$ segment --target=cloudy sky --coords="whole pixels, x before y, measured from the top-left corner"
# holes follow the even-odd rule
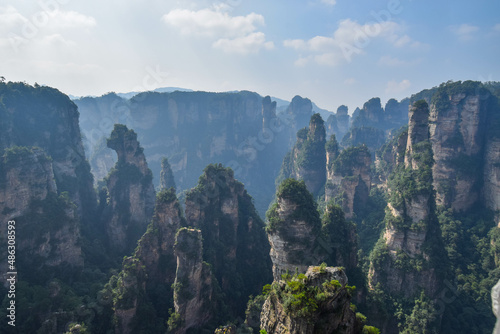
[[[384,102],[391,97],[399,99],[449,80],[500,81],[500,0],[444,0],[440,1],[422,0],[275,0],[271,1],[251,0],[198,1],[138,0],[39,0],[0,0],[0,75],[11,81],[23,81],[53,86],[68,94],[78,95],[101,95],[110,91],[121,92],[149,90],[160,87],[171,86],[210,91],[248,90],[289,100],[296,95],[308,97],[324,109],[335,110],[340,104],[347,104],[351,111],[376,95]]]

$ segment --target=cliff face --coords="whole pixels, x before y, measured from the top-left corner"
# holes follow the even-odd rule
[[[271,247],[270,254],[273,265],[273,272],[274,280],[279,280],[283,274],[288,271],[293,273],[297,267],[300,272],[305,272],[308,266],[321,263],[326,257],[327,249],[319,243],[319,236],[321,228],[321,222],[312,195],[308,192],[304,182],[291,179],[287,179],[279,186],[276,203],[270,209],[267,214],[268,224],[267,228],[269,243]]]
[[[212,299],[213,288],[212,275],[209,265],[203,262],[202,252],[203,254],[202,235],[200,230],[184,228],[179,230],[176,236],[175,252],[177,259],[177,265],[176,276],[174,286],[174,300],[175,310],[183,321],[181,326],[176,329],[175,333],[183,334],[190,328],[197,328],[201,327],[213,316],[216,305]]]
[[[76,105],[65,95],[50,87],[30,86],[20,83],[0,83],[0,94],[2,101],[0,108],[0,116],[2,120],[0,124],[0,150],[15,146],[38,147],[44,150],[52,159],[53,171],[58,192],[67,191],[72,202],[76,204],[77,216],[86,220],[90,217],[95,208],[96,200],[92,184],[93,180],[88,163],[86,161],[78,122],[79,114]]]
[[[80,233],[80,227],[74,206],[69,202],[69,198],[58,195],[53,169],[52,160],[39,148],[14,147],[6,150],[0,162],[0,221],[1,230],[0,235],[6,239],[7,224],[9,220],[15,220],[17,233],[16,245],[19,252],[17,263],[21,265],[23,270],[30,268],[33,272],[45,266],[57,266],[64,263],[75,266],[83,266],[81,247],[79,243]],[[7,269],[7,263],[2,261],[2,268]]]
[[[389,293],[401,294],[407,297],[415,296],[419,289],[424,289],[427,295],[433,296],[438,287],[435,269],[428,265],[433,256],[432,247],[426,246],[438,231],[437,220],[434,212],[432,180],[432,152],[429,140],[429,129],[428,125],[429,113],[428,106],[425,101],[417,101],[410,110],[409,115],[408,143],[405,155],[404,164],[398,166],[389,184],[389,189],[391,196],[386,213],[386,228],[377,251],[372,252],[372,262],[369,277],[371,287],[375,287],[379,281]],[[434,247],[438,247],[438,242],[432,241]]]
[[[251,294],[256,295],[264,284],[271,280],[271,264],[269,258],[269,248],[263,228],[265,224],[254,210],[251,198],[247,193],[242,184],[234,179],[233,171],[220,165],[209,165],[200,178],[199,185],[186,195],[185,210],[186,219],[189,225],[200,229],[203,237],[203,259],[212,265],[212,270],[219,283],[223,293],[227,296],[226,300],[233,313],[243,312],[246,307],[246,302],[245,298]]]
[[[430,131],[435,163],[433,170],[434,181],[437,192],[437,204],[452,208],[456,211],[466,211],[480,199],[480,181],[483,175],[474,172],[481,166],[473,164],[481,161],[485,140],[487,114],[486,107],[479,95],[471,95],[461,91],[455,94],[443,88],[436,94],[439,99],[435,98],[431,108],[430,123]]]
[[[165,159],[162,159],[160,177],[160,190],[173,188],[175,191],[176,187],[176,186],[172,170],[167,158],[163,158]]]
[[[154,299],[151,295],[151,291],[157,291],[161,290],[170,291],[170,286],[174,283],[176,276],[177,261],[174,251],[175,238],[177,230],[185,225],[181,212],[180,205],[173,191],[165,190],[158,194],[155,207],[155,213],[150,226],[139,242],[135,254],[124,261],[122,271],[119,276],[116,289],[117,298],[114,306],[118,324],[117,330],[123,333],[131,333],[141,327],[130,327],[131,321],[137,313],[138,309],[143,308]],[[161,302],[167,304],[172,303],[172,295],[164,295]],[[158,309],[157,315],[165,318],[169,317],[165,310]],[[138,322],[139,326],[143,325],[139,320]]]
[[[177,91],[170,93],[142,93],[126,101],[112,94],[97,98],[85,98],[75,101],[83,117],[82,128],[94,146],[100,143],[99,138],[110,133],[109,124],[121,123],[134,130],[140,135],[140,141],[156,183],[160,180],[160,162],[163,157],[168,157],[179,191],[188,190],[195,186],[204,167],[211,163],[222,163],[233,168],[238,179],[243,182],[251,195],[255,197],[256,206],[261,213],[265,212],[275,190],[274,181],[283,157],[292,144],[288,143],[291,131],[288,123],[281,123],[275,112],[275,103],[254,93],[246,91],[231,93],[183,92]],[[94,150],[92,166],[96,171],[109,163],[105,150]],[[300,126],[306,125],[312,113],[310,108],[307,118]],[[298,104],[292,111],[300,114],[300,109]]]
[[[325,190],[325,200],[327,203],[331,200],[337,198],[341,203],[347,218],[353,218],[355,210],[355,205],[363,206],[368,199],[371,186],[371,174],[370,170],[371,158],[371,154],[366,146],[351,147],[344,150],[334,159],[330,156],[328,166],[328,175]]]
[[[261,318],[261,328],[270,334],[285,333],[293,334],[334,333],[362,333],[362,324],[357,323],[355,314],[350,307],[350,301],[351,297],[347,287],[347,278],[344,272],[339,268],[328,267],[324,268],[316,267],[308,267],[305,275],[295,276],[284,281],[274,282],[262,309]],[[315,289],[320,290],[324,296],[316,301],[310,293]],[[300,293],[310,299],[306,301],[296,298]],[[291,298],[295,303],[290,304],[285,301]],[[311,307],[313,302],[317,307]]]
[[[122,125],[116,125],[108,141],[108,146],[117,152],[118,161],[114,169],[107,178],[107,186],[109,194],[109,216],[105,218],[106,232],[111,246],[120,253],[126,253],[134,248],[136,242],[145,231],[153,215],[155,194],[152,182],[152,174],[147,165],[146,160],[138,141],[135,132]]]
[[[291,177],[300,180],[304,180],[309,191],[316,196],[321,192],[326,180],[326,155],[325,150],[326,138],[326,134],[323,120],[319,114],[314,114],[311,118],[308,128],[301,129],[297,133],[297,141],[293,149],[284,159],[279,178],[283,179]]]
[[[190,328],[204,327],[209,320],[217,317],[217,321],[225,321],[229,317],[241,316],[245,309],[248,296],[258,294],[264,284],[271,281],[271,266],[262,221],[256,213],[251,201],[242,184],[235,180],[232,171],[219,165],[209,165],[200,179],[199,185],[186,195],[185,210],[185,220],[182,216],[181,208],[173,189],[163,190],[157,195],[155,214],[151,224],[139,243],[134,256],[126,259],[121,272],[112,285],[115,296],[115,313],[121,325],[117,329],[135,331],[146,328],[154,323],[164,324],[167,319],[170,332],[183,333]],[[157,312],[149,318],[149,322],[144,319],[132,321],[134,315],[152,308]],[[174,307],[176,312],[168,315],[167,310]],[[173,298],[169,293],[171,284],[174,288]],[[219,296],[223,292],[225,297],[221,303]],[[164,292],[161,298],[157,295],[159,290]],[[194,226],[189,229],[184,226]]]

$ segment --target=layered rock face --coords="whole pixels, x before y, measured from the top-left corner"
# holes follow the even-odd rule
[[[489,208],[496,211],[500,208],[500,199],[498,195],[500,169],[498,165],[500,146],[497,133],[498,123],[498,99],[493,95],[479,82],[466,81],[452,83],[440,86],[432,100],[430,120],[431,124],[430,129],[431,139],[435,162],[433,170],[434,184],[437,192],[436,199],[438,204],[453,208],[454,212],[468,211],[476,204],[483,203]]]
[[[344,135],[348,132],[350,124],[350,117],[348,114],[348,110],[347,106],[340,106],[337,110],[336,116],[337,122],[338,132],[339,130],[338,136],[337,136],[339,139],[344,137]]]
[[[286,281],[274,282],[270,292],[264,304],[261,314],[261,328],[270,334],[283,334],[344,333],[361,333],[363,326],[357,323],[355,314],[350,307],[351,297],[347,289],[347,277],[341,268],[328,267],[324,268],[310,266],[303,277],[295,277]],[[299,307],[293,307],[286,303],[285,299],[294,298],[293,293],[302,293],[310,298],[309,293],[314,289],[321,290],[325,298],[317,301],[317,308],[309,308],[297,301]]]
[[[295,121],[281,124],[275,111],[274,104],[269,97],[264,98],[255,93],[244,91],[233,93],[177,92],[169,93],[142,93],[126,101],[112,94],[97,98],[83,98],[76,101],[85,120],[82,124],[82,129],[91,140],[95,155],[92,155],[92,167],[95,172],[109,165],[109,153],[100,145],[99,136],[106,136],[110,133],[109,124],[121,123],[140,134],[140,140],[156,183],[160,180],[160,162],[163,157],[168,157],[175,179],[178,191],[188,190],[195,186],[204,167],[211,163],[223,163],[231,168],[255,198],[256,206],[261,213],[265,212],[275,190],[274,180],[282,162],[282,158],[294,143],[296,130]],[[299,102],[305,99],[298,98],[290,109],[291,117],[297,116],[300,120],[297,126],[304,127],[312,114],[311,102],[305,107]],[[309,108],[306,121],[299,117],[304,108]],[[293,141],[289,143],[290,135],[294,136]]]
[[[283,179],[291,177],[300,180],[304,180],[309,191],[316,196],[322,189],[326,180],[326,156],[325,152],[326,134],[323,120],[319,114],[314,114],[311,118],[308,128],[301,129],[297,133],[297,141],[291,152],[285,157],[281,171],[281,178]]]
[[[429,140],[428,120],[429,116],[428,104],[422,100],[415,103],[410,110],[409,115],[408,143],[403,164],[397,166],[393,181],[388,185],[391,196],[386,213],[386,227],[383,238],[379,240],[380,245],[376,246],[377,250],[372,253],[372,261],[369,276],[369,284],[373,289],[379,282],[389,294],[401,295],[410,298],[416,295],[422,288],[428,296],[433,296],[438,288],[438,282],[434,268],[429,266],[429,262],[439,244],[436,234],[439,228],[434,212],[432,180],[432,152]]]
[[[475,172],[480,168],[485,140],[485,134],[487,115],[487,110],[479,95],[471,95],[461,92],[454,94],[449,94],[444,91],[438,91],[437,95],[440,99],[432,105],[430,119],[430,130],[435,162],[433,170],[434,181],[437,192],[437,204],[452,208],[456,211],[466,211],[480,199],[480,189],[479,185],[482,175]]]
[[[172,170],[167,158],[163,158],[165,159],[162,159],[160,177],[160,190],[173,188],[175,191],[176,187],[176,186]]]
[[[175,310],[183,321],[181,327],[176,329],[175,333],[184,334],[188,329],[202,327],[214,314],[216,306],[212,298],[213,289],[212,274],[209,265],[203,261],[202,252],[203,254],[202,235],[200,230],[184,228],[179,230],[176,236],[175,252],[177,259],[177,266],[174,290],[174,300]]]
[[[88,220],[95,208],[96,199],[92,184],[93,180],[90,169],[85,157],[78,120],[79,114],[76,106],[68,97],[57,90],[49,87],[31,86],[21,83],[0,83],[0,95],[2,99],[2,106],[0,106],[0,133],[0,151],[13,146],[39,147],[44,150],[46,154],[52,158],[53,171],[58,193],[68,191],[70,200],[77,205],[76,213],[80,219],[85,214],[84,220]]]
[[[203,237],[203,259],[212,265],[213,272],[218,281],[232,312],[243,312],[246,307],[246,301],[239,296],[246,298],[250,294],[256,295],[262,286],[271,280],[271,265],[269,257],[269,248],[263,228],[264,224],[253,208],[252,200],[241,183],[235,180],[233,171],[220,165],[209,165],[200,178],[199,185],[186,194],[185,215],[188,225],[200,229]]]
[[[30,269],[34,271],[45,266],[57,266],[63,264],[78,266],[83,265],[83,258],[79,242],[80,234],[80,226],[74,207],[67,197],[59,197],[54,175],[52,160],[39,148],[14,147],[6,150],[0,162],[0,223],[1,229],[0,236],[6,240],[7,224],[10,219],[16,221],[17,238],[16,245],[19,252],[17,263],[22,265],[24,270]],[[13,271],[7,269],[6,254],[1,264],[4,272]],[[2,250],[3,255],[8,247]]]
[[[371,186],[371,175],[370,170],[371,158],[371,154],[366,146],[348,148],[344,150],[331,162],[333,157],[329,157],[327,182],[325,188],[325,201],[328,202],[332,199],[338,198],[341,203],[347,218],[353,218],[355,209],[355,205],[363,206],[368,199]]]
[[[137,330],[129,325],[139,309],[149,302],[148,291],[156,291],[161,288],[170,292],[170,287],[174,282],[176,277],[177,259],[174,253],[174,248],[176,233],[181,227],[185,226],[185,222],[182,217],[180,205],[174,192],[170,189],[159,192],[157,197],[154,217],[147,231],[140,240],[134,256],[124,259],[122,272],[120,273],[117,285],[118,297],[114,307],[118,325],[117,329],[122,333],[131,333]],[[166,310],[158,310],[158,316],[167,317]],[[161,299],[172,302],[172,295],[164,295]]]
[[[110,243],[113,249],[120,253],[126,253],[134,248],[136,242],[145,231],[152,217],[154,209],[155,193],[152,181],[152,174],[148,167],[143,151],[139,144],[135,132],[122,125],[116,125],[108,141],[108,146],[117,152],[118,160],[114,170],[110,173],[107,179],[107,186],[109,194],[109,216],[105,218],[106,232]]]
[[[145,319],[132,323],[131,319],[142,310],[154,308],[157,313],[149,319],[150,323],[164,323],[167,319],[170,332],[183,333],[189,329],[203,327],[209,319],[216,317],[221,321],[229,317],[241,316],[245,309],[248,296],[258,294],[264,284],[272,280],[269,248],[264,231],[264,224],[257,214],[242,184],[235,180],[232,171],[219,165],[209,165],[200,179],[199,185],[186,194],[185,220],[182,216],[181,208],[173,189],[163,190],[157,195],[155,213],[152,223],[141,239],[134,255],[124,261],[123,270],[115,280],[115,314],[121,325],[116,329],[121,332],[127,327],[131,332],[149,327]],[[174,295],[168,294],[158,297],[156,291],[169,291],[173,283]],[[175,307],[175,314],[167,314],[167,309]],[[222,305],[219,298],[220,293],[226,294]]]
[[[327,250],[324,246],[320,244],[318,239],[321,228],[321,222],[318,214],[316,210],[314,201],[311,195],[308,191],[303,181],[300,182],[292,179],[287,179],[280,186],[277,193],[277,200],[268,213],[268,235],[269,243],[271,247],[270,254],[273,265],[273,276],[276,281],[280,279],[282,275],[288,271],[292,273],[298,268],[299,272],[305,272],[310,265],[316,265],[322,262],[326,258]]]

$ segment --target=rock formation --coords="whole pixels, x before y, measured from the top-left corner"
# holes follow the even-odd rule
[[[439,226],[435,215],[431,168],[433,163],[431,145],[429,141],[429,109],[427,104],[423,99],[414,103],[409,113],[409,124],[407,146],[405,153],[404,162],[397,166],[389,184],[390,197],[385,218],[386,226],[385,231],[372,252],[369,276],[369,286],[373,291],[380,282],[379,288],[392,296],[402,296],[406,298],[413,298],[419,295],[422,289],[427,296],[434,296],[439,287],[437,269],[433,264],[442,252],[443,248],[440,238]],[[395,325],[393,324],[383,330],[393,333]],[[441,265],[445,264],[442,260]]]
[[[476,172],[481,166],[483,151],[485,144],[485,137],[487,117],[487,105],[475,91],[468,92],[464,84],[455,83],[440,88],[433,98],[430,117],[430,133],[435,162],[433,173],[435,187],[437,191],[436,198],[438,204],[451,207],[456,211],[468,211],[480,198],[480,185],[482,174]]]
[[[327,182],[325,188],[325,200],[327,203],[334,198],[337,202],[341,203],[347,218],[349,219],[353,218],[355,211],[355,205],[363,206],[366,202],[370,193],[371,183],[370,167],[371,161],[371,154],[366,146],[361,146],[357,147],[351,147],[344,150],[332,161],[330,159],[334,157],[329,157]]]
[[[309,191],[316,197],[321,192],[326,180],[326,156],[325,152],[326,134],[323,120],[319,114],[314,114],[311,118],[308,128],[301,129],[297,133],[297,141],[291,152],[285,157],[280,174],[279,181],[291,177],[300,180],[304,180]]]
[[[184,334],[189,328],[201,328],[213,315],[216,308],[215,301],[212,300],[213,288],[212,274],[209,265],[203,261],[203,255],[202,234],[200,230],[183,228],[178,231],[176,236],[175,251],[177,258],[177,265],[176,276],[174,286],[174,299],[175,311],[180,317],[182,325],[174,331],[177,334]]]
[[[338,130],[338,138],[341,140],[348,131],[350,126],[350,117],[348,114],[348,110],[347,106],[341,105],[343,106],[338,107],[337,111],[336,116]]]
[[[229,316],[241,316],[245,309],[248,295],[256,295],[264,284],[272,280],[268,246],[263,228],[264,224],[253,208],[251,199],[246,192],[242,184],[235,180],[232,171],[219,165],[209,165],[200,179],[200,184],[186,195],[185,213],[186,219],[182,217],[180,205],[172,188],[160,192],[157,196],[155,211],[152,223],[140,241],[133,257],[126,259],[114,287],[115,299],[119,301],[115,306],[115,313],[120,325],[117,330],[122,331],[126,328],[132,331],[148,327],[144,319],[130,326],[133,315],[152,306],[157,313],[148,320],[164,323],[167,318],[171,332],[183,333],[190,328],[202,328],[208,320],[217,316],[221,322]],[[155,291],[169,291],[175,279],[174,295],[155,296]],[[175,306],[175,313],[166,315],[166,310]],[[218,298],[221,292],[226,295],[222,305]],[[196,228],[184,228],[191,225]]]
[[[321,221],[313,198],[306,188],[304,181],[297,181],[293,179],[286,179],[278,188],[276,201],[267,213],[268,225],[267,227],[269,243],[271,246],[270,254],[273,265],[273,274],[274,280],[279,280],[283,274],[288,271],[292,273],[298,268],[299,272],[305,272],[308,266],[320,264],[326,257],[328,253],[327,247],[320,243],[319,235],[321,228]]]
[[[229,312],[242,313],[246,307],[246,298],[251,294],[256,295],[264,284],[271,281],[271,263],[269,257],[269,248],[263,228],[265,224],[254,210],[251,197],[247,193],[243,185],[235,179],[232,170],[221,165],[208,165],[199,181],[199,185],[186,194],[185,215],[188,225],[200,229],[203,237],[203,260],[212,265],[212,271],[220,285],[222,292],[226,294],[226,301],[231,308]]]
[[[53,161],[39,148],[15,147],[6,150],[0,162],[0,223],[1,229],[0,236],[7,241],[7,224],[9,220],[14,220],[17,233],[16,244],[18,253],[16,264],[20,265],[22,270],[29,270],[34,273],[45,266],[53,267],[64,264],[75,266],[83,266],[83,260],[81,248],[79,241],[80,235],[80,225],[74,206],[70,201],[67,194],[59,197],[53,170]],[[7,270],[6,254],[7,246],[1,252],[5,260],[0,263],[4,273],[14,270]]]
[[[188,92],[177,91],[169,93],[148,92],[139,94],[128,100],[123,99],[111,93],[98,98],[83,98],[75,101],[83,117],[82,130],[93,143],[100,143],[99,138],[108,135],[112,129],[112,124],[121,123],[140,134],[140,141],[154,177],[155,186],[159,187],[162,157],[168,157],[175,179],[178,193],[195,187],[204,167],[211,163],[221,163],[232,168],[237,176],[255,200],[255,205],[261,214],[265,213],[275,191],[274,181],[281,165],[283,157],[295,141],[296,126],[281,121],[276,114],[273,101],[251,92],[246,91],[227,93]],[[312,114],[310,101],[308,107],[299,102],[304,99],[298,98],[290,109],[291,113],[301,119],[297,126],[304,127]],[[93,170],[97,171],[109,165],[109,154],[99,146],[93,152],[91,161]],[[299,117],[304,108],[309,108],[306,120]],[[290,135],[294,140],[289,143]]]
[[[154,217],[147,231],[140,240],[134,255],[125,259],[117,284],[117,301],[114,306],[115,314],[119,324],[118,329],[123,333],[131,333],[141,327],[130,328],[130,324],[138,309],[151,302],[154,298],[149,291],[157,291],[161,290],[170,292],[170,287],[174,282],[176,276],[177,260],[174,254],[175,234],[185,223],[182,217],[180,205],[172,189],[166,189],[157,194]],[[162,303],[167,304],[173,300],[171,295],[163,295]],[[157,316],[167,318],[166,310],[162,310],[159,306]],[[137,321],[136,326],[143,325],[141,321]]]
[[[58,193],[68,192],[69,198],[76,206],[77,217],[89,221],[95,209],[96,199],[92,184],[93,180],[89,165],[86,160],[82,142],[79,124],[79,113],[75,104],[65,95],[53,88],[38,86],[30,86],[23,83],[0,83],[0,87],[2,103],[0,107],[0,151],[10,147],[18,146],[23,147],[40,147],[52,160],[53,171]]]
[[[347,277],[342,269],[330,267],[319,267],[309,266],[305,274],[299,275],[274,283],[264,304],[261,315],[261,327],[269,334],[287,333],[291,334],[336,333],[361,333],[363,324],[358,321],[355,314],[350,305],[351,296],[347,284]]]
[[[175,191],[176,187],[176,186],[172,170],[167,158],[163,158],[161,163],[160,182],[160,190],[173,188]]]
[[[136,133],[123,125],[116,125],[107,143],[109,147],[116,151],[118,156],[118,162],[107,178],[107,186],[109,194],[109,216],[105,218],[106,233],[112,248],[120,254],[124,254],[135,248],[136,242],[145,231],[152,217],[154,209],[155,194],[152,182],[152,174],[148,167],[143,151],[139,144]]]

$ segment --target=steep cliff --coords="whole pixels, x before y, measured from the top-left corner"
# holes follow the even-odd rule
[[[21,270],[29,270],[34,275],[45,266],[52,267],[62,265],[83,266],[83,260],[80,242],[80,225],[75,210],[75,206],[71,203],[67,193],[59,196],[53,170],[52,160],[39,148],[15,147],[5,150],[0,162],[0,223],[2,240],[7,240],[7,224],[9,220],[14,220],[17,233],[16,244],[18,252],[17,263]],[[6,246],[1,252],[6,260],[1,262],[1,267],[6,272],[14,270],[7,270]]]
[[[230,307],[227,315],[242,314],[246,307],[246,298],[251,294],[256,295],[260,290],[262,286],[272,280],[271,271],[271,263],[269,257],[269,248],[263,228],[264,224],[253,207],[252,200],[241,183],[235,180],[232,170],[219,165],[208,165],[199,180],[198,186],[186,194],[185,209],[185,215],[188,225],[200,229],[203,237],[203,260],[211,264],[212,270],[220,285],[222,291],[226,296],[226,303]]]
[[[351,308],[351,299],[352,287],[347,286],[347,277],[342,269],[330,267],[316,267],[312,266],[307,268],[307,273],[285,277],[284,280],[273,282],[261,313],[261,327],[269,334],[279,334],[347,333],[363,333],[363,324]]]
[[[318,213],[316,209],[316,204],[311,194],[307,189],[304,181],[297,181],[293,179],[287,179],[280,184],[276,196],[276,201],[271,207],[267,213],[267,217],[268,223],[267,228],[269,243],[271,247],[270,254],[273,265],[273,276],[275,281],[279,280],[283,274],[288,271],[293,273],[297,267],[300,272],[305,272],[310,265],[319,265],[327,256],[328,249],[320,243],[321,221]]]
[[[75,104],[65,95],[53,88],[38,85],[30,86],[23,83],[6,83],[0,82],[0,119],[0,150],[15,146],[38,147],[44,150],[46,154],[52,158],[53,170],[58,193],[67,192],[71,201],[76,204],[76,215],[86,221],[90,221],[96,205],[95,194],[93,190],[93,180],[83,147],[79,125],[79,113]]]
[[[143,329],[152,329],[154,323],[164,323],[169,316],[166,309],[173,306],[173,299],[170,288],[176,277],[177,260],[174,254],[174,248],[176,233],[185,223],[182,217],[180,205],[173,191],[171,189],[161,191],[157,196],[154,216],[146,232],[140,240],[133,256],[128,257],[124,260],[121,273],[112,281],[114,297],[114,312],[118,322],[117,329],[122,333],[133,333]],[[141,316],[133,318],[152,307],[156,312],[145,319]],[[159,291],[163,292],[162,296],[157,295]]]
[[[350,123],[350,117],[348,114],[348,107],[344,105],[338,107],[336,114],[329,115],[325,124],[327,136],[331,136],[333,134],[338,138],[342,139],[349,129]]]
[[[213,290],[213,281],[210,266],[203,260],[202,253],[203,255],[202,235],[201,231],[195,229],[181,228],[176,235],[175,252],[177,259],[177,265],[176,276],[174,286],[174,297],[175,311],[181,320],[179,327],[175,329],[175,333],[184,334],[189,328],[200,328],[205,324],[215,315],[216,303],[212,300]]]
[[[409,112],[409,124],[407,144],[405,153],[404,162],[398,165],[389,180],[390,199],[387,207],[385,220],[386,228],[370,256],[369,286],[372,291],[379,289],[392,296],[399,296],[403,298],[415,298],[423,290],[426,296],[434,296],[439,287],[439,276],[438,269],[445,270],[446,261],[441,257],[444,251],[440,236],[439,227],[435,213],[434,194],[432,183],[432,168],[433,162],[431,146],[429,139],[429,108],[425,101],[421,100],[414,103]],[[393,324],[385,324],[387,332],[395,332],[397,327]]]
[[[152,182],[152,174],[148,167],[143,151],[137,140],[137,136],[133,130],[129,130],[126,126],[117,124],[107,142],[108,147],[116,151],[118,158],[115,168],[111,171],[106,180],[109,198],[108,214],[104,217],[106,234],[112,249],[120,254],[126,254],[135,248],[136,242],[145,231],[152,217],[154,209],[155,194]]]
[[[148,92],[139,94],[127,100],[111,94],[96,98],[83,98],[75,101],[82,115],[82,130],[95,148],[92,163],[93,170],[97,171],[109,165],[109,152],[99,146],[99,138],[108,135],[115,123],[125,124],[129,129],[134,129],[138,135],[154,177],[155,186],[159,186],[161,168],[160,164],[162,157],[168,157],[174,176],[178,192],[188,190],[197,185],[197,178],[209,163],[223,163],[233,169],[238,179],[242,181],[251,195],[255,198],[255,206],[263,214],[267,208],[275,190],[274,181],[281,165],[283,157],[293,144],[288,143],[290,135],[296,135],[291,125],[281,120],[276,114],[274,102],[255,93],[245,91],[230,93],[184,92],[176,91],[169,93]],[[306,125],[312,113],[310,108],[305,122],[299,124],[301,128]],[[301,113],[298,103],[292,113]]]
[[[353,218],[357,206],[361,207],[366,204],[370,192],[371,184],[371,173],[370,169],[371,159],[371,154],[366,146],[360,146],[358,147],[351,147],[344,150],[331,162],[328,165],[328,175],[325,187],[325,200],[327,203],[332,199],[341,204],[348,219]]]
[[[309,127],[302,129],[297,132],[297,142],[292,150],[285,158],[277,181],[278,183],[287,178],[291,177],[300,180],[304,180],[308,189],[315,197],[322,193],[326,178],[326,155],[325,150],[326,138],[326,134],[323,120],[319,114],[314,114],[310,120]]]
[[[468,81],[442,84],[432,98],[430,118],[430,137],[435,163],[433,169],[434,185],[437,192],[436,199],[438,204],[453,208],[456,212],[469,210],[476,204],[481,201],[481,187],[484,173],[477,173],[478,170],[483,170],[484,166],[487,142],[487,124],[492,115],[492,95],[485,99],[482,98],[487,92],[480,82]],[[489,194],[495,187],[492,182],[487,182],[486,192],[487,202],[491,205],[496,202]],[[494,141],[489,141],[490,159],[494,161],[497,154],[491,152],[498,148]],[[486,173],[488,179],[494,179],[495,169],[489,161]]]
[[[172,170],[167,158],[163,158],[161,163],[160,182],[160,190],[173,188],[175,191],[176,187],[176,186]]]

